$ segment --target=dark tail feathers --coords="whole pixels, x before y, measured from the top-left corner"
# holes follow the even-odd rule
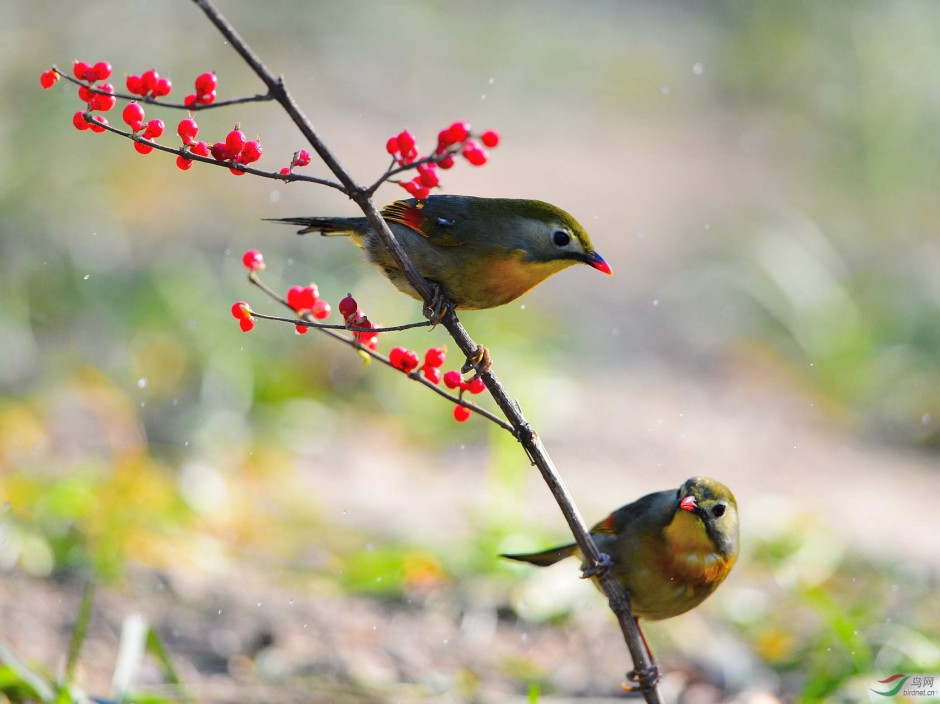
[[[551,565],[574,554],[577,548],[576,544],[573,543],[568,545],[554,547],[540,552],[520,554],[501,554],[500,557],[529,563],[538,566],[543,567]]]
[[[323,236],[340,235],[350,235],[356,232],[365,232],[367,228],[367,220],[363,217],[352,217],[348,218],[338,217],[292,217],[288,218],[278,218],[267,219],[265,220],[303,227],[297,234],[306,234],[312,232],[320,232]]]

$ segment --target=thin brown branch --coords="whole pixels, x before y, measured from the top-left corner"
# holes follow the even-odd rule
[[[65,73],[54,65],[50,67],[57,72],[59,76],[76,85],[84,87],[92,93],[103,95],[110,95],[114,97],[145,104],[163,107],[168,109],[183,110],[195,113],[201,111],[257,102],[272,102],[275,98],[271,93],[261,94],[219,101],[207,104],[195,103],[191,105],[167,102],[159,99],[127,93],[114,91],[110,92],[101,89],[84,81],[79,80]]]
[[[516,436],[534,465],[538,468],[561,510],[583,555],[587,567],[596,569],[599,575],[598,581],[616,615],[634,663],[634,671],[648,671],[652,666],[649,654],[643,644],[639,630],[630,610],[629,596],[605,567],[605,563],[591,537],[585,523],[540,439],[527,422],[520,409],[491,369],[482,375],[483,381],[511,425]],[[354,181],[321,139],[285,87],[283,81],[272,74],[223,17],[209,0],[193,0],[272,92],[301,132],[361,209],[389,251],[402,273],[430,308],[433,298],[433,289],[415,268],[371,200],[369,193]],[[477,353],[478,348],[451,308],[441,322],[451,335],[460,350],[469,357]],[[654,684],[642,691],[648,704],[658,704],[662,701]]]
[[[255,317],[294,324],[299,324],[305,327],[310,328],[336,330],[344,330],[352,332],[378,333],[397,332],[419,328],[432,327],[433,323],[427,320],[413,323],[409,323],[395,326],[367,328],[337,324],[328,324],[308,320],[304,318],[296,319],[268,315],[252,310],[251,312]]]
[[[218,167],[237,170],[260,177],[287,182],[299,181],[314,183],[333,188],[345,193],[345,189],[339,184],[330,180],[293,173],[286,174],[264,171],[251,167],[229,161],[218,161],[211,157],[205,157],[194,154],[184,147],[178,148],[170,147],[145,138],[133,132],[119,129],[109,124],[105,125],[93,119],[94,113],[87,111],[82,114],[87,123],[100,127],[107,131],[137,142],[150,146],[156,150],[184,157],[189,160],[196,161]]]

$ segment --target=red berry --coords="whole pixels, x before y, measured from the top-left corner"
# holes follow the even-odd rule
[[[284,167],[280,169],[279,174],[284,175],[291,175],[291,171],[289,167]],[[284,178],[286,179],[282,179],[284,183],[288,183],[289,179]]]
[[[197,92],[204,94],[216,90],[218,81],[215,73],[211,72],[206,72],[199,75],[195,80],[195,88]]]
[[[214,90],[204,94],[199,94],[196,98],[196,102],[207,105],[212,103],[216,100],[217,95],[215,90]]]
[[[193,161],[181,155],[179,155],[176,160],[176,164],[178,168],[185,171],[190,169],[192,165]]]
[[[305,287],[297,286],[291,287],[288,292],[287,297],[288,304],[296,311],[312,309],[318,298],[318,292],[315,285]]]
[[[250,307],[247,302],[241,301],[237,301],[231,308],[232,315],[237,319],[243,319],[251,315]]]
[[[399,153],[399,146],[397,137],[390,137],[386,144],[386,149],[389,154],[394,155]]]
[[[427,366],[422,367],[422,373],[427,380],[434,384],[440,384],[442,376],[439,368],[432,366]]]
[[[468,383],[467,386],[468,391],[472,394],[479,394],[483,392],[486,388],[482,378],[477,377]]]
[[[253,317],[249,316],[240,320],[239,323],[240,327],[243,332],[249,332],[255,325]]]
[[[309,328],[308,326],[301,324],[296,324],[295,329],[298,334],[305,334],[308,332]]]
[[[80,80],[87,80],[87,76],[91,71],[91,65],[83,61],[76,61],[73,66],[73,71],[76,78]]]
[[[193,94],[188,94],[190,95],[185,96],[184,101],[185,106],[190,107],[194,106],[197,102],[197,95]]]
[[[287,302],[290,307],[296,311],[300,310],[303,308],[300,304],[300,297],[304,287],[298,285],[294,285],[288,291],[286,297]]]
[[[237,127],[226,135],[225,145],[229,150],[235,154],[239,154],[247,141],[245,135]]]
[[[145,95],[142,86],[142,78],[138,75],[128,75],[126,79],[126,85],[129,92],[135,95]]]
[[[170,80],[165,78],[158,78],[151,92],[153,98],[168,96],[172,89],[172,84]]]
[[[262,254],[258,249],[249,249],[243,254],[242,262],[245,267],[252,271],[261,270],[265,267]]]
[[[429,348],[425,355],[425,364],[431,367],[440,367],[444,363],[446,356],[446,350],[443,348]]]
[[[471,140],[466,143],[461,152],[464,157],[474,166],[480,166],[485,164],[488,158],[486,152],[478,146],[475,142]]]
[[[292,166],[304,167],[310,164],[311,160],[311,156],[309,152],[303,149],[296,151],[292,160]]]
[[[453,412],[454,419],[458,422],[464,422],[468,420],[471,415],[471,411],[467,407],[460,405],[456,405]]]
[[[198,133],[198,126],[194,119],[190,118],[182,119],[178,126],[178,133],[185,145],[191,143]]]
[[[413,180],[399,184],[414,197],[420,200],[427,198],[431,191],[418,180]]]
[[[358,309],[358,305],[355,299],[349,293],[347,296],[342,299],[339,304],[338,309],[340,313],[347,321],[357,313]]]
[[[416,141],[413,134],[406,130],[403,130],[397,137],[398,148],[402,155],[407,155],[415,149]]]
[[[40,82],[43,89],[50,89],[59,79],[59,75],[57,71],[53,70],[49,70],[42,73],[40,77]]]
[[[88,88],[88,87],[84,85],[80,85],[78,89],[78,98],[84,102],[89,102],[93,100],[96,94]]]
[[[432,164],[422,164],[417,167],[421,184],[428,188],[432,188],[439,185],[439,179],[436,173],[436,167]]]
[[[158,74],[153,68],[141,74],[141,89],[144,95],[151,93],[159,78]]]
[[[214,158],[218,161],[226,161],[232,158],[225,144],[220,142],[218,142],[212,145],[210,152],[213,158]]]
[[[73,116],[73,124],[78,130],[82,131],[90,129],[91,126],[90,123],[85,120],[84,115],[82,111],[77,111]]]
[[[437,164],[440,168],[446,170],[452,168],[455,162],[453,155],[448,155],[437,162]]]
[[[148,154],[153,151],[153,147],[147,144],[140,142],[135,141],[134,146],[135,150],[142,154]]]
[[[157,139],[163,135],[165,128],[164,122],[159,119],[151,119],[147,125],[147,133],[149,139]]]
[[[392,366],[398,369],[403,369],[403,361],[406,350],[401,347],[395,347],[389,351],[389,361]]]
[[[459,371],[451,370],[444,374],[443,381],[446,386],[451,389],[456,389],[460,387],[462,382],[462,377]]]
[[[322,299],[317,299],[311,309],[311,312],[317,320],[325,320],[331,315],[331,305]]]
[[[99,89],[108,94],[95,93],[90,101],[92,109],[103,111],[110,111],[116,103],[116,99],[112,94],[114,90],[112,84],[100,84]]]
[[[236,168],[231,168],[229,169],[232,174],[236,176],[244,176],[246,172],[243,170]]]
[[[498,146],[500,139],[499,134],[493,130],[489,130],[480,135],[481,142],[487,147],[493,148]]]
[[[450,145],[456,144],[462,142],[468,138],[471,129],[469,123],[462,121],[456,121],[446,130],[446,136],[447,144]]]
[[[112,67],[108,62],[100,61],[95,64],[92,70],[95,76],[94,80],[100,81],[107,80],[110,76],[112,72]]]
[[[204,157],[208,157],[210,154],[209,148],[204,141],[199,141],[195,143],[188,146],[193,154]]]
[[[262,148],[259,142],[255,140],[252,140],[245,143],[241,151],[239,159],[241,163],[249,164],[259,160],[262,154]]]
[[[419,361],[417,353],[411,350],[406,350],[403,360],[404,367],[404,371],[409,372],[417,368]]]
[[[95,115],[92,117],[93,123],[90,127],[91,130],[96,133],[101,133],[106,131],[104,127],[109,125],[108,119],[101,115]]]
[[[139,130],[145,115],[144,109],[136,102],[130,102],[124,109],[122,112],[122,118],[126,124],[127,124],[133,128],[135,132]]]

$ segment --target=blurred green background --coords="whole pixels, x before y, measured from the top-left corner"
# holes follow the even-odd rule
[[[940,672],[937,582],[940,419],[940,138],[940,6],[930,2],[501,3],[361,2],[222,3],[220,8],[290,90],[353,176],[370,182],[386,167],[385,139],[407,127],[425,148],[455,118],[500,131],[504,140],[482,170],[463,164],[443,175],[447,193],[548,199],[580,218],[616,274],[610,281],[585,268],[566,271],[514,305],[461,317],[473,336],[491,349],[497,371],[539,431],[589,521],[640,495],[706,473],[732,486],[742,507],[745,554],[728,584],[698,612],[648,629],[670,674],[669,692],[705,691],[708,697],[808,697],[848,701],[893,672]],[[431,652],[411,676],[371,669],[356,680],[383,701],[405,681],[452,701],[505,701],[532,691],[592,697],[614,691],[626,658],[600,598],[575,578],[574,564],[537,574],[499,564],[495,554],[565,538],[558,511],[514,441],[478,418],[458,426],[445,402],[323,337],[264,321],[245,336],[227,311],[235,299],[278,314],[245,280],[239,257],[250,246],[265,252],[265,280],[279,290],[313,281],[334,305],[350,290],[372,319],[389,325],[419,319],[419,305],[394,291],[345,241],[299,238],[262,217],[354,213],[353,205],[332,190],[242,177],[197,164],[184,174],[167,154],[138,155],[122,138],[76,131],[69,120],[80,104],[66,81],[42,92],[37,76],[52,64],[109,60],[117,79],[154,67],[184,96],[198,72],[217,71],[220,99],[259,92],[259,83],[189,2],[97,2],[74,5],[3,0],[2,56],[0,138],[6,166],[0,174],[0,504],[1,635],[32,660],[56,663],[62,648],[52,612],[27,597],[55,594],[90,574],[135,601],[152,594],[140,571],[233,589],[250,604],[287,587],[298,601],[364,599],[389,619],[410,617],[425,624],[403,635],[404,651]],[[284,116],[269,104],[200,113],[201,139],[220,140],[236,121],[265,147],[259,167],[277,171],[303,143]],[[469,614],[493,616],[493,642],[512,641],[516,650],[473,660],[491,646],[469,638],[462,658],[441,663],[422,636],[429,614],[442,614],[461,635]],[[533,629],[590,635],[605,645],[561,657],[518,635]],[[443,329],[382,339],[417,349],[447,343]],[[292,616],[269,614],[273,641],[313,648],[310,640],[291,641]],[[382,642],[338,648],[341,657],[384,651]],[[174,645],[181,658],[204,647],[194,638]],[[166,121],[171,145],[178,113],[147,109]],[[376,195],[382,204],[405,193],[389,184]],[[274,685],[303,674],[284,665]],[[329,176],[316,158],[306,174]],[[227,672],[242,672],[223,648]],[[172,603],[151,618],[171,618]]]

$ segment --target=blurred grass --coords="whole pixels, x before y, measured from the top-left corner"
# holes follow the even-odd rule
[[[760,3],[710,5],[603,3],[574,17],[564,3],[444,7],[434,3],[285,3],[272,12],[245,5],[225,8],[276,70],[284,70],[326,136],[357,174],[376,174],[384,165],[383,136],[409,125],[427,142],[440,125],[459,116],[503,130],[505,138],[488,173],[455,170],[446,184],[457,192],[535,196],[558,201],[584,219],[623,283],[615,290],[575,273],[551,282],[520,305],[464,318],[476,338],[486,341],[535,423],[551,414],[551,377],[566,373],[573,381],[658,354],[685,369],[716,360],[772,360],[773,372],[800,385],[858,434],[933,452],[940,440],[940,301],[936,195],[940,173],[937,53],[940,6],[926,2]],[[119,74],[153,64],[172,76],[180,93],[192,74],[214,67],[227,94],[252,93],[257,88],[185,3],[176,11],[104,1],[75,14],[15,1],[3,26],[4,92],[22,98],[0,107],[0,142],[7,164],[0,178],[0,325],[4,362],[0,367],[0,569],[56,578],[82,573],[117,582],[129,566],[195,565],[221,576],[243,561],[284,577],[313,576],[339,590],[405,600],[481,579],[505,585],[520,577],[493,557],[521,532],[536,540],[517,509],[530,475],[513,442],[480,423],[454,424],[445,405],[328,341],[262,322],[250,336],[241,335],[226,311],[236,298],[276,312],[245,285],[238,255],[248,246],[261,246],[270,265],[265,278],[279,289],[313,280],[333,303],[351,289],[374,320],[391,324],[416,319],[419,306],[396,295],[345,243],[303,239],[258,223],[261,216],[350,210],[332,195],[203,171],[180,174],[169,159],[142,159],[119,140],[77,133],[67,124],[76,100],[64,87],[40,95],[37,74],[53,62],[64,68],[75,58],[112,60]],[[762,595],[755,608],[735,611],[731,597],[720,603],[736,634],[790,691],[827,698],[868,672],[940,669],[933,641],[940,629],[933,578],[901,565],[873,564],[815,532],[789,526],[759,541],[745,570]],[[486,493],[468,535],[444,544],[338,522],[300,473],[306,454],[341,468],[343,443],[367,443],[384,432],[441,457],[456,444],[478,449],[485,459]],[[281,163],[300,144],[279,115],[253,105],[238,114],[248,132],[262,131],[269,164]],[[395,343],[420,349],[446,341],[439,331],[403,334]],[[100,31],[120,17],[148,30],[134,35]],[[231,115],[199,119],[206,135],[229,128]],[[564,599],[552,603],[548,618],[565,621]],[[416,43],[387,27],[408,27]]]

